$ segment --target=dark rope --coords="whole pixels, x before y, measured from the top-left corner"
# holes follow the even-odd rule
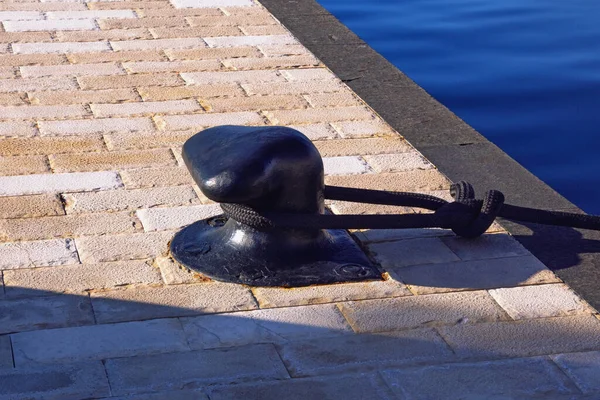
[[[526,222],[600,230],[600,216],[588,215],[536,209],[505,204],[503,194],[495,190],[488,191],[483,199],[475,199],[474,189],[469,183],[461,181],[452,185],[449,192],[455,201],[449,202],[433,196],[415,193],[395,192],[329,186],[325,186],[325,199],[363,203],[412,207],[430,210],[435,212],[420,214],[375,215],[339,215],[301,214],[270,212],[259,212],[248,206],[239,204],[222,203],[221,206],[226,216],[234,220],[258,229],[285,228],[310,229],[384,229],[427,228],[436,227],[450,229],[459,236],[470,238],[482,235],[492,224],[497,217]]]

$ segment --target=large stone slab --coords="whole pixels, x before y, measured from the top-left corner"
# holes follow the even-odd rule
[[[562,354],[553,356],[554,361],[566,372],[568,376],[572,378],[579,388],[585,393],[599,393],[596,395],[600,396],[600,351],[593,352]]]
[[[0,336],[0,369],[5,368],[13,368],[13,358],[12,354],[11,341],[9,335]]]

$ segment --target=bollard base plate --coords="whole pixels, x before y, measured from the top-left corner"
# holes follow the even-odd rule
[[[171,243],[170,250],[174,259],[190,270],[220,281],[256,286],[298,287],[319,284],[327,284],[375,280],[382,280],[381,272],[370,261],[359,247],[345,230],[323,230],[314,240],[298,240],[290,242],[289,235],[279,235],[275,232],[258,231],[222,216],[218,216],[193,223],[176,234]]]

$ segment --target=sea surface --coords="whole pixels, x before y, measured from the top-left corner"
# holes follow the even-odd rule
[[[370,45],[442,103],[537,176],[588,213],[600,214],[600,0],[360,0],[318,0],[321,4]]]

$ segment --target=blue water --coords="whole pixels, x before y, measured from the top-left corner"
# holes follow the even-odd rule
[[[319,0],[321,4],[376,50],[441,102],[524,166],[570,200],[589,213],[600,214],[600,0],[395,0]]]

